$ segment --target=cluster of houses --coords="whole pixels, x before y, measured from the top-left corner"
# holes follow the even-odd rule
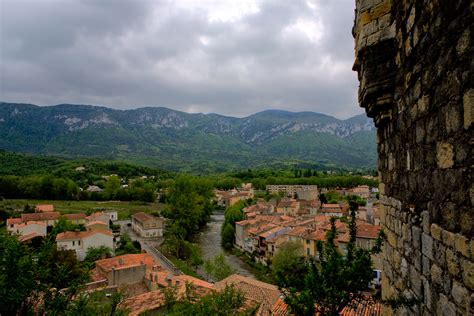
[[[73,250],[79,260],[84,260],[89,248],[108,247],[114,253],[115,248],[120,236],[120,232],[113,232],[110,227],[110,224],[118,220],[118,215],[116,211],[97,212],[87,215],[84,213],[61,214],[55,211],[53,205],[37,205],[35,209],[35,213],[23,213],[20,218],[13,218],[7,219],[7,230],[11,233],[17,235],[19,240],[23,242],[29,242],[36,238],[41,238],[47,235],[61,218],[73,224],[84,226],[85,230],[66,231],[57,234],[56,238],[57,248],[63,250]],[[132,215],[132,229],[140,238],[154,238],[163,236],[163,219],[141,212]]]
[[[96,291],[113,292],[119,288],[126,293],[126,298],[120,303],[119,307],[126,309],[129,315],[158,314],[164,311],[166,304],[166,289],[173,285],[179,298],[184,296],[189,289],[194,290],[194,297],[201,297],[208,294],[224,290],[227,285],[231,285],[242,293],[244,297],[244,305],[241,312],[248,308],[257,307],[256,315],[290,315],[289,308],[284,302],[284,296],[277,286],[263,282],[247,277],[235,274],[215,283],[211,283],[188,275],[172,272],[165,269],[148,253],[131,254],[95,261],[95,267],[91,274],[92,282],[87,285],[89,291]],[[374,315],[381,315],[381,304],[370,304],[366,302],[358,302],[357,304],[346,307],[340,315],[356,315],[362,311],[367,311]]]
[[[255,190],[253,188],[251,183],[245,183],[241,187],[237,189],[233,189],[229,191],[221,190],[214,190],[215,198],[218,205],[225,208],[229,207],[235,204],[240,201],[243,201],[254,198],[255,194]]]
[[[302,257],[317,257],[316,245],[318,241],[325,241],[327,231],[332,228],[330,222],[331,217],[349,217],[349,207],[347,203],[321,204],[319,200],[319,194],[316,186],[302,186],[276,185],[267,187],[267,191],[287,196],[278,200],[266,201],[260,198],[256,204],[243,208],[245,219],[235,223],[235,246],[244,252],[251,255],[258,261],[264,264],[271,262],[274,255],[288,243],[293,242],[300,247]],[[370,203],[365,207],[359,207],[357,214],[357,233],[356,244],[365,249],[371,249],[375,244],[381,230],[378,209]],[[349,231],[347,225],[340,220],[336,220],[337,237],[334,244],[342,254],[346,253],[349,240]],[[350,190],[351,194],[357,194],[367,200],[370,194],[367,185]],[[381,261],[379,256],[373,256],[375,270],[381,270]]]

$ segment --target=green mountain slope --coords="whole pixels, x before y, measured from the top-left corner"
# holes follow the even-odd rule
[[[332,166],[351,168],[374,168],[376,159],[375,130],[372,123],[363,115],[346,120],[340,120],[327,115],[310,112],[297,113],[273,110],[261,112],[245,118],[235,118],[212,114],[191,114],[164,108],[151,107],[125,111],[96,106],[67,104],[43,107],[33,105],[0,102],[0,149],[13,151],[64,157],[95,158],[128,161],[152,167],[200,173],[226,171],[244,168],[262,167],[294,163],[303,163],[307,165]]]

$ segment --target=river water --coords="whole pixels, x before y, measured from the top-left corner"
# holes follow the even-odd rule
[[[199,233],[198,239],[198,243],[202,250],[203,259],[207,260],[218,255],[222,252],[224,253],[227,262],[237,273],[241,275],[250,277],[255,278],[251,271],[247,268],[245,263],[239,258],[231,254],[225,252],[221,245],[221,229],[223,225],[224,221],[224,215],[221,213],[216,213],[211,216],[211,221],[207,225],[205,229]],[[198,273],[205,277],[203,273],[202,269],[198,269]]]

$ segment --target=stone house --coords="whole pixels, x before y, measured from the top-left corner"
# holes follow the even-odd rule
[[[147,271],[151,271],[157,265],[152,256],[146,253],[141,254],[129,254],[105,259],[97,260],[95,263],[95,267],[92,272],[93,280],[98,281],[106,279],[109,286],[115,286],[131,285],[144,282]]]
[[[276,212],[279,213],[286,215],[296,215],[300,210],[300,202],[294,199],[290,199],[286,198],[281,200],[276,209]]]
[[[132,216],[132,229],[141,237],[148,238],[159,237],[163,237],[163,225],[164,227],[163,219],[147,214],[143,212],[139,212]]]
[[[85,213],[73,213],[71,214],[64,214],[63,217],[64,218],[70,222],[74,224],[81,225],[79,224],[85,225],[86,223],[86,217],[87,217]]]

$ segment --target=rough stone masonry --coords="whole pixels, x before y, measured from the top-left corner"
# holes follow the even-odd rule
[[[377,134],[379,161],[380,190],[383,209],[381,218],[387,238],[384,248],[382,291],[385,298],[403,294],[408,297],[416,296],[422,303],[411,308],[399,309],[395,314],[440,315],[474,315],[474,238],[474,187],[472,182],[474,94],[472,73],[473,63],[473,0],[356,0],[356,16],[353,30],[356,57],[354,66],[359,78],[359,103],[374,120],[378,130]],[[385,314],[393,314],[393,310],[385,309]]]

